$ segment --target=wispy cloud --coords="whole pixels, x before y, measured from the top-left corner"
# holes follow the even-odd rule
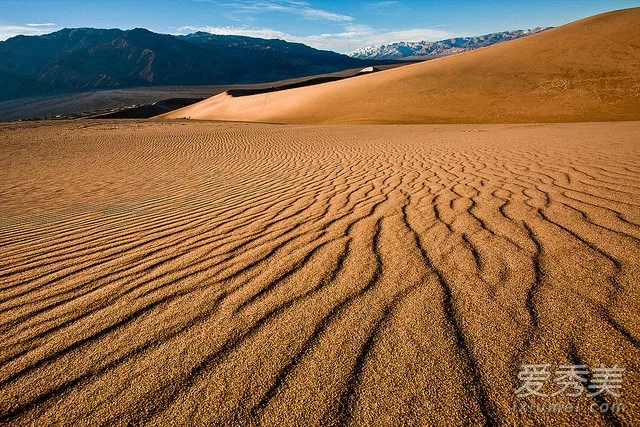
[[[237,35],[264,38],[277,38],[292,42],[303,43],[316,48],[332,50],[346,53],[365,46],[392,43],[402,41],[434,41],[451,37],[455,34],[447,31],[431,28],[412,28],[398,31],[390,30],[374,29],[368,26],[357,24],[354,17],[328,10],[320,9],[303,0],[195,0],[197,1],[214,3],[219,6],[224,6],[229,12],[225,15],[229,19],[241,22],[245,25],[233,26],[184,26],[178,29],[179,35],[187,32],[202,31],[216,34]],[[342,31],[338,30],[321,34],[300,36],[268,27],[256,26],[250,26],[249,22],[254,22],[259,15],[268,12],[278,12],[296,15],[307,20],[325,21],[333,27],[342,26]],[[365,3],[365,7],[378,9],[396,7],[401,4],[395,0],[379,0]]]
[[[352,16],[345,15],[312,7],[308,2],[289,0],[235,0],[221,5],[234,12],[230,14],[235,15],[241,14],[244,15],[257,14],[267,12],[278,12],[298,15],[309,20],[319,20],[339,22],[350,22],[354,20]],[[203,2],[216,2],[213,0],[196,0]]]
[[[55,31],[55,23],[28,23],[30,24],[18,25],[0,25],[0,40],[5,40],[11,37],[18,35],[40,35],[48,33]]]
[[[183,26],[177,30],[181,34],[198,31],[208,32],[213,34],[236,35],[271,39],[275,38],[293,42],[303,43],[310,46],[321,49],[327,49],[346,53],[365,46],[393,43],[403,41],[432,41],[446,39],[456,35],[448,31],[426,28],[417,28],[395,31],[376,31],[371,27],[363,25],[347,25],[342,32],[320,34],[318,35],[299,36],[269,28],[237,27],[222,27],[206,26],[202,27],[192,26]]]
[[[232,27],[219,27],[205,26],[201,27],[193,26],[183,26],[178,29],[178,34],[183,34],[201,31],[213,34],[228,35],[234,35],[270,39],[281,39],[290,41],[294,41],[295,36],[277,30],[265,28]]]
[[[383,0],[381,1],[375,1],[370,3],[369,6],[374,7],[379,7],[377,8],[396,6],[400,4],[400,2],[395,0]]]

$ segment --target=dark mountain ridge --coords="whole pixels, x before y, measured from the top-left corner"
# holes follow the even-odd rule
[[[244,84],[259,83],[338,71],[344,69],[377,64],[381,61],[365,61],[333,52],[314,49],[305,45],[276,39],[270,40],[239,36],[215,35],[201,32],[180,36],[159,34],[140,28],[130,30],[108,29],[76,28],[63,30],[40,36],[17,36],[0,43],[0,99],[4,100],[28,96],[38,96],[94,90],[148,86]]]

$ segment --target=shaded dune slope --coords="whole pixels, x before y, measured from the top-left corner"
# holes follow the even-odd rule
[[[602,416],[586,409],[579,414],[585,425],[632,425],[640,418],[640,283],[640,123],[620,123],[488,126],[303,126],[150,121],[4,125],[0,161],[4,176],[0,183],[0,423],[15,425],[312,425],[563,425],[575,425],[575,414],[516,414],[513,409],[520,363],[617,364],[626,368],[623,392],[626,412]],[[608,395],[592,399],[582,396],[582,405],[609,401]]]
[[[640,7],[597,15],[538,34],[474,51],[361,77],[310,87],[240,98],[222,94],[162,116],[168,118],[295,123],[500,123],[639,120],[640,113]]]

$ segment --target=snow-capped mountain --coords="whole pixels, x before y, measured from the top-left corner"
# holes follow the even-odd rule
[[[501,42],[516,39],[543,31],[552,27],[536,27],[538,28],[523,30],[515,30],[489,34],[473,37],[461,37],[432,42],[423,41],[419,42],[402,42],[385,45],[370,46],[358,49],[348,54],[351,57],[362,59],[374,59],[378,60],[387,59],[420,59],[444,56],[488,46]]]

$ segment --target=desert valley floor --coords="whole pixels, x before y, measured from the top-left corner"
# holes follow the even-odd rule
[[[640,422],[640,122],[512,125],[319,126],[170,121],[73,121],[0,124],[0,423],[88,425],[372,425],[538,424],[631,425]],[[514,410],[520,365],[530,363],[624,366],[623,412],[564,414],[546,413],[524,414]],[[583,405],[612,401],[608,395],[581,396]]]

